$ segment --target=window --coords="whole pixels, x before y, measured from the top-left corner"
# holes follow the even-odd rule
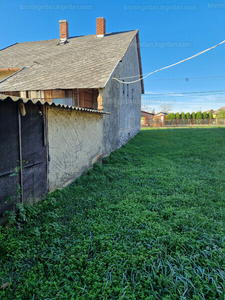
[[[53,90],[46,90],[44,93],[44,97],[45,101],[51,101],[59,104],[71,106],[89,108],[93,109],[97,109],[97,104],[98,90],[96,89],[72,89],[60,90],[57,89]]]
[[[55,89],[57,90],[52,90],[51,94],[52,98],[52,101],[59,104],[71,106],[74,106],[74,99],[73,90],[59,90]]]
[[[93,107],[92,94],[92,90],[80,90],[79,93],[79,105],[80,107],[91,108]]]

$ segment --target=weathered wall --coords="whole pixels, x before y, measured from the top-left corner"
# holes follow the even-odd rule
[[[121,146],[127,142],[131,138],[137,134],[140,130],[141,108],[141,81],[135,83],[129,84],[119,84],[119,96],[120,100],[119,105],[119,139],[119,146]],[[122,61],[119,65],[119,78],[132,76],[140,74],[136,37],[135,37],[129,47]],[[133,78],[125,78],[124,81],[130,81],[138,79],[138,76]]]
[[[119,63],[103,91],[103,107],[104,111],[110,112],[111,116],[104,116],[104,155],[108,155],[112,151],[126,143],[140,131],[141,109],[141,83],[139,82],[127,85],[120,83],[113,79],[113,77],[118,78],[131,76],[140,74],[136,37],[131,43],[122,61]],[[125,81],[130,81],[133,79],[125,79]]]
[[[73,111],[75,110],[67,110],[54,107],[48,107],[48,125],[49,147],[50,162],[49,163],[49,187],[50,191],[68,184],[79,176],[97,160],[101,159],[103,147],[102,115],[92,113]]]
[[[116,80],[110,79],[103,91],[103,110],[107,112],[110,112],[110,115],[104,115],[103,119],[104,145],[104,155],[108,155],[114,150],[119,147],[119,92],[119,84]],[[117,67],[113,74],[113,77],[118,77],[119,75],[119,68]]]

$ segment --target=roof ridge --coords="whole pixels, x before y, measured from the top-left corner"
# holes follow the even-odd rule
[[[18,42],[9,46],[6,47],[0,50],[0,51],[12,46],[13,46],[17,44],[33,43],[49,41],[54,41],[54,40],[56,41],[61,39],[59,38],[55,38],[51,39],[39,40],[34,41]],[[129,30],[114,32],[107,33],[106,32],[105,37],[117,34],[126,33],[134,31],[138,31],[138,29],[132,29],[134,30]],[[70,36],[66,39],[69,39],[83,37],[96,36],[96,34],[88,34],[86,35],[80,35],[74,36]]]

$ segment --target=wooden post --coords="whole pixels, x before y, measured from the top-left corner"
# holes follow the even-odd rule
[[[23,205],[23,169],[22,152],[22,142],[21,125],[21,115],[19,103],[18,104],[18,122],[19,138],[19,153],[20,159],[19,157],[20,161],[20,180],[21,196],[21,201]]]

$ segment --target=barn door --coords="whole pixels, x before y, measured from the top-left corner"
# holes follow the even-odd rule
[[[24,203],[31,204],[44,196],[47,192],[47,160],[46,145],[44,119],[43,110],[43,106],[38,107],[38,106],[28,102],[25,106],[26,111],[26,115],[21,117],[21,125],[22,147],[23,170],[22,174],[23,178],[23,199]]]
[[[20,182],[20,176],[15,176],[11,177],[10,175],[14,172],[14,168],[19,165],[19,141],[18,118],[18,112],[17,105],[12,101],[0,101],[0,152],[1,156],[0,167],[0,215],[5,211],[9,210],[13,210],[14,206],[15,199],[16,193],[16,187]],[[10,202],[9,199],[13,199]]]
[[[16,185],[20,184],[22,188],[22,195],[21,199],[26,204],[32,204],[44,196],[47,192],[47,151],[43,110],[43,106],[39,107],[31,103],[25,104],[26,116],[21,116],[18,106],[18,103],[11,100],[6,100],[4,101],[0,101],[0,151],[1,155],[0,170],[0,216],[4,211],[14,209],[14,205],[15,199],[10,201],[6,204],[5,201],[8,197],[15,196]],[[22,172],[19,172],[18,176],[10,176],[14,171],[16,166],[20,166],[22,161],[23,163]]]

